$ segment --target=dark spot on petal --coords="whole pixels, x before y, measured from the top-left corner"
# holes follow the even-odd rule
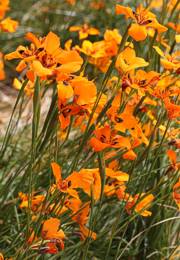
[[[18,52],[21,54],[25,53],[24,52],[24,50],[19,50]]]
[[[44,49],[45,48],[41,47],[39,48],[38,49],[39,53],[40,52],[44,50]]]
[[[142,21],[141,25],[146,25],[152,22],[152,20],[147,20],[143,22]]]
[[[115,117],[115,121],[118,123],[124,122],[122,121],[124,120],[118,117]]]
[[[63,83],[66,87],[67,86],[70,84],[65,80],[64,79]]]

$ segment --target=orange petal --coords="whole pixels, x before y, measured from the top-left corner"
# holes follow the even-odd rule
[[[87,32],[79,31],[79,38],[80,40],[84,39],[88,37],[88,33]]]
[[[9,18],[7,18],[0,22],[0,27],[2,31],[9,32],[15,32],[17,28],[18,24],[18,22],[14,20],[12,20],[12,19],[8,17]]]
[[[59,82],[57,86],[58,92],[58,96],[60,100],[64,101],[71,98],[72,96],[73,98],[74,93],[73,89],[71,85],[66,85],[62,83],[64,82]]]
[[[43,239],[49,239],[54,238],[59,239],[63,239],[65,238],[65,234],[64,233],[61,229],[59,230],[58,231],[60,224],[60,220],[56,218],[51,218],[47,220],[46,220],[43,225],[42,230],[42,235]]]
[[[78,188],[82,188],[84,191],[89,193],[90,187],[93,183],[94,178],[93,180],[92,170],[84,169],[83,169],[79,172],[74,172],[69,176],[65,179],[68,181],[71,181],[71,188],[75,189]]]
[[[176,164],[177,158],[176,154],[173,150],[169,150],[168,149],[167,154],[169,158],[173,164]]]
[[[26,39],[30,41],[35,44],[35,45],[38,49],[41,44],[39,40],[33,33],[29,32],[26,34]]]
[[[88,32],[89,32],[90,35],[98,35],[100,33],[98,29],[94,28],[89,28]]]
[[[70,196],[71,196],[76,199],[79,199],[78,192],[76,190],[72,189],[69,189],[68,187],[67,192]]]
[[[69,29],[70,32],[73,32],[81,30],[81,26],[71,26]]]
[[[13,87],[19,90],[21,89],[22,85],[22,83],[16,78],[14,78],[13,83]]]
[[[174,185],[173,190],[173,197],[180,211],[180,178],[179,181]]]
[[[18,72],[20,72],[24,70],[27,66],[25,62],[23,61],[25,60],[21,60],[19,64],[17,65],[16,70]]]
[[[146,210],[146,208],[150,206],[151,203],[154,199],[154,195],[152,194],[150,194],[146,196],[141,200],[140,200],[135,207],[135,211],[141,214],[141,215],[147,217],[145,216],[150,216],[151,214],[151,212]]]
[[[119,181],[120,181],[124,182],[129,180],[129,175],[127,173],[120,171],[113,171],[112,169],[106,168],[106,175],[111,178],[116,179]]]
[[[78,52],[73,50],[69,51],[61,50],[61,51],[57,57],[59,63],[64,64],[75,62],[78,62],[82,64],[83,63],[83,59],[81,57],[78,53]]]
[[[122,157],[124,158],[122,159],[134,160],[138,157],[137,156],[133,150],[129,150],[128,152],[124,153]]]
[[[98,200],[100,198],[101,192],[101,179],[99,171],[100,170],[96,170],[95,168],[94,172],[92,172],[93,177],[94,179],[92,187],[92,195],[94,199],[94,200]],[[89,195],[91,195],[90,193]]]
[[[161,57],[165,58],[165,55],[161,49],[157,46],[153,46],[153,47],[156,51]]]
[[[83,62],[83,60],[80,56],[76,51],[61,51],[59,55],[57,57],[58,62],[61,64],[62,64],[57,70],[57,71],[65,73],[70,73],[77,72],[80,68]]]
[[[8,54],[7,54],[4,56],[5,60],[20,59],[21,57],[21,56],[18,50],[22,47],[22,50],[25,50],[25,47],[21,46],[17,49],[17,50]]]
[[[128,31],[128,33],[134,40],[138,41],[142,41],[146,39],[147,35],[147,31],[145,26],[140,25],[136,24],[132,24]]]
[[[37,61],[33,61],[31,65],[32,70],[36,73],[36,75],[40,77],[47,76],[52,74],[52,71],[51,70],[44,67],[43,66],[40,62],[36,60]]]
[[[168,29],[168,28],[160,24],[157,20],[153,20],[151,24],[150,22],[150,27],[155,28],[153,29],[157,29],[158,33],[162,33],[167,31]]]
[[[45,41],[44,46],[46,50],[49,54],[53,54],[60,46],[60,39],[57,35],[52,32],[49,32],[47,36],[46,37]]]
[[[83,169],[79,172],[74,172],[65,180],[70,181],[71,181],[71,186],[73,189],[80,188],[86,193],[90,196],[91,196],[91,192],[95,200],[98,200],[100,196],[101,188],[101,181],[99,171],[98,169]]]
[[[93,147],[94,151],[98,152],[104,150],[106,148],[110,147],[110,145],[105,143],[103,143],[96,138],[94,137],[92,137],[89,142],[92,147]]]
[[[74,92],[77,97],[77,102],[79,105],[83,105],[88,104],[92,102],[96,96],[96,88],[95,84],[91,81],[89,81],[85,78],[81,77],[78,77],[73,80],[72,81],[71,83],[74,89]]]
[[[88,237],[93,238],[91,239],[96,240],[97,235],[96,234],[96,233],[92,231],[83,225],[80,225],[80,231],[82,232],[83,238],[84,239],[86,239]]]
[[[134,18],[133,12],[131,8],[120,5],[116,5],[116,14],[119,15],[120,14],[125,15],[126,19],[130,18]]]
[[[61,173],[61,169],[59,165],[57,163],[53,162],[52,161],[51,165],[54,177],[55,177],[56,183],[62,180]]]
[[[32,82],[35,82],[35,76],[34,71],[30,70],[29,69],[26,73],[27,78]]]
[[[68,116],[64,117],[63,114],[60,114],[59,118],[60,124],[60,126],[62,130],[66,129],[66,128],[70,123],[70,116]]]

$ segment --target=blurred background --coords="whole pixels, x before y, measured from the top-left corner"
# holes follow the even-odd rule
[[[86,23],[100,30],[100,34],[97,36],[89,36],[88,40],[96,41],[102,39],[105,29],[112,29],[117,28],[122,35],[125,27],[126,19],[122,19],[114,14],[115,6],[117,3],[125,5],[136,6],[139,4],[146,6],[153,2],[162,3],[162,0],[135,0],[133,1],[127,0],[55,0],[10,0],[10,8],[6,15],[6,16],[18,21],[19,25],[17,29],[14,33],[0,32],[0,52],[6,54],[16,49],[20,45],[28,45],[24,37],[27,32],[32,32],[39,37],[44,36],[50,31],[56,32],[61,39],[61,44],[62,48],[67,39],[72,39],[72,46],[82,43],[79,41],[77,32],[69,32],[70,26],[81,25]],[[14,78],[19,76],[15,69],[17,61],[13,60],[11,61],[4,61],[5,65],[5,70],[6,76],[5,80],[0,81],[0,127],[2,122],[7,121],[9,117],[9,110],[11,110],[16,98],[18,91],[11,86]]]
[[[73,33],[68,30],[71,25],[80,25],[87,23],[100,29],[101,35],[92,37],[93,40],[102,39],[105,27],[113,28],[118,20],[114,15],[114,8],[116,1],[92,0],[38,0],[10,0],[10,8],[5,17],[10,17],[15,20],[18,21],[19,25],[17,29],[14,33],[0,32],[0,52],[6,54],[16,49],[20,45],[28,45],[24,37],[27,32],[32,32],[39,37],[40,36],[44,36],[50,31],[56,32],[61,39],[61,45],[63,46],[64,42],[70,38],[73,38],[73,46],[78,42],[78,32]],[[4,81],[0,81],[0,134],[2,134],[8,121],[18,93],[12,86],[13,79],[19,76],[15,69],[17,61],[13,60],[14,61],[4,61],[6,77]]]
[[[73,40],[73,45],[79,43],[78,38],[78,32],[69,32],[69,27],[73,25],[81,25],[85,23],[97,28],[100,30],[100,35],[96,36],[89,36],[88,39],[95,41],[102,38],[105,29],[111,29],[118,28],[121,34],[123,34],[125,20],[115,15],[115,5],[119,3],[125,5],[136,6],[139,4],[146,6],[153,0],[136,0],[132,1],[128,0],[55,0],[26,0],[22,1],[16,0],[10,0],[10,10],[7,12],[6,17],[10,16],[13,19],[17,20],[19,23],[18,29],[13,33],[9,33],[1,32],[0,37],[0,51],[6,54],[16,49],[20,45],[26,44],[24,37],[27,32],[32,32],[38,36],[44,36],[50,31],[57,33],[61,39],[61,45],[63,46],[64,42],[70,38]],[[13,77],[18,75],[15,70],[14,61],[8,62],[6,60],[5,65],[7,76],[5,81],[6,85],[11,85]]]
[[[39,36],[44,36],[50,31],[57,33],[60,37],[62,46],[67,39],[72,38],[74,46],[78,41],[78,33],[73,33],[68,30],[70,26],[79,25],[86,23],[99,29],[101,33],[99,36],[92,36],[92,40],[102,39],[105,29],[118,28],[122,34],[124,26],[121,22],[125,23],[125,19],[120,19],[114,13],[115,4],[120,3],[127,4],[131,2],[131,6],[133,1],[109,0],[110,1],[101,0],[27,0],[21,1],[17,0],[10,0],[10,9],[6,16],[9,16],[19,22],[19,26],[16,32],[12,33],[0,33],[0,49],[4,54],[12,51],[16,49],[18,45],[25,44],[24,35],[30,31]],[[14,73],[16,74],[12,61],[10,62],[6,62],[6,68],[7,74],[10,70],[10,75],[8,75],[8,81],[12,79]],[[146,2],[146,1],[135,1],[133,3],[135,6],[139,3]],[[90,41],[91,37],[89,37]]]

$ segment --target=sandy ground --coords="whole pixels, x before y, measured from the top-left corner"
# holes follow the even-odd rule
[[[18,92],[12,88],[4,85],[5,84],[0,83],[0,132],[1,136],[3,134],[5,130],[11,115],[12,110],[15,103]]]
[[[0,136],[2,137],[7,127],[12,111],[15,104],[18,93],[19,92],[12,88],[11,87],[5,86],[1,83],[0,84]],[[32,100],[30,99],[27,103],[23,111],[21,118],[19,122],[18,127],[21,128],[25,125],[31,122],[32,110]],[[51,91],[47,91],[46,95],[45,96],[41,105],[41,112],[42,118],[44,114],[45,115],[49,107],[51,100]]]

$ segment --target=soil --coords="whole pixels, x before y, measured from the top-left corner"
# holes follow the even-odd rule
[[[5,85],[4,84],[0,82],[0,136],[2,137],[4,134],[6,130],[10,117],[18,95],[18,91],[9,86]],[[21,118],[18,124],[19,129],[28,124],[31,123],[32,115],[32,100],[31,98],[26,100],[25,105],[23,108],[23,112],[21,116]],[[48,90],[43,98],[42,102],[41,103],[41,119],[43,119],[49,107],[51,100],[51,95],[52,91]]]
[[[13,107],[15,103],[18,93],[16,90],[9,86],[5,85],[4,84],[0,82],[0,135],[2,135],[3,134],[5,130],[11,115]]]

